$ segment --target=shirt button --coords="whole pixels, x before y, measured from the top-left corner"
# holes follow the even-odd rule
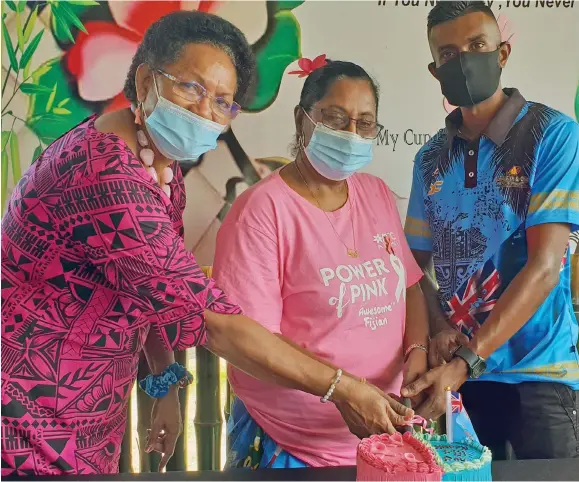
[[[469,178],[473,178],[474,176],[474,172],[469,172],[468,174]]]
[[[469,156],[473,156],[474,154],[474,150],[469,150],[468,153]]]

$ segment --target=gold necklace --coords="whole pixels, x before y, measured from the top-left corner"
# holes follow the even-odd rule
[[[339,235],[336,230],[333,224],[326,211],[322,207],[314,192],[310,187],[298,166],[296,161],[294,163],[296,168],[302,180],[312,195],[317,204],[319,208],[324,214],[326,218],[331,226],[338,240],[343,244],[347,251],[347,255],[352,258],[358,258],[359,254],[356,247],[355,233],[354,229],[352,213],[352,206],[349,194],[349,187],[348,190],[348,202],[350,209],[350,219],[351,223],[354,248],[349,248]]]

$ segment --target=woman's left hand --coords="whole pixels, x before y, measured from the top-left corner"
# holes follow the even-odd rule
[[[160,473],[166,466],[169,460],[173,455],[178,438],[181,434],[183,429],[177,385],[171,386],[167,395],[154,401],[151,417],[151,428],[148,434],[145,452],[149,453],[153,451],[163,454],[158,469]]]
[[[428,371],[428,356],[426,352],[420,349],[415,349],[410,352],[404,368],[404,373],[402,386],[405,387],[417,380]],[[416,408],[422,404],[426,398],[427,394],[422,392],[411,398],[411,402],[412,408]]]

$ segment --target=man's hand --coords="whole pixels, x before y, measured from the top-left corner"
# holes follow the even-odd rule
[[[469,341],[468,337],[458,330],[448,329],[438,333],[438,334],[430,340],[428,360],[430,368],[435,368],[443,365],[451,361],[453,351],[460,345],[467,345]]]
[[[403,397],[413,398],[424,392],[429,396],[421,405],[416,408],[416,413],[426,419],[436,419],[445,412],[445,392],[448,386],[452,391],[457,391],[460,387],[468,378],[468,371],[466,362],[459,358],[455,358],[450,362],[433,369],[417,380],[404,387],[401,391]]]
[[[404,368],[404,374],[402,386],[404,387],[417,380],[428,371],[428,364],[427,353],[420,349],[415,349],[410,352]],[[411,400],[413,409],[421,405],[426,400],[426,394],[422,392]]]
[[[173,455],[178,438],[182,432],[182,423],[178,391],[177,385],[172,385],[169,390],[169,393],[164,397],[155,400],[152,411],[151,420],[151,428],[147,437],[147,444],[145,448],[145,452],[149,453],[153,451],[163,454],[158,469],[160,473],[166,466],[169,460]]]

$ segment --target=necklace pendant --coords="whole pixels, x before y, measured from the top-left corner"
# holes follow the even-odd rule
[[[348,248],[347,251],[348,256],[352,258],[358,258],[359,256],[358,252],[357,250]]]

